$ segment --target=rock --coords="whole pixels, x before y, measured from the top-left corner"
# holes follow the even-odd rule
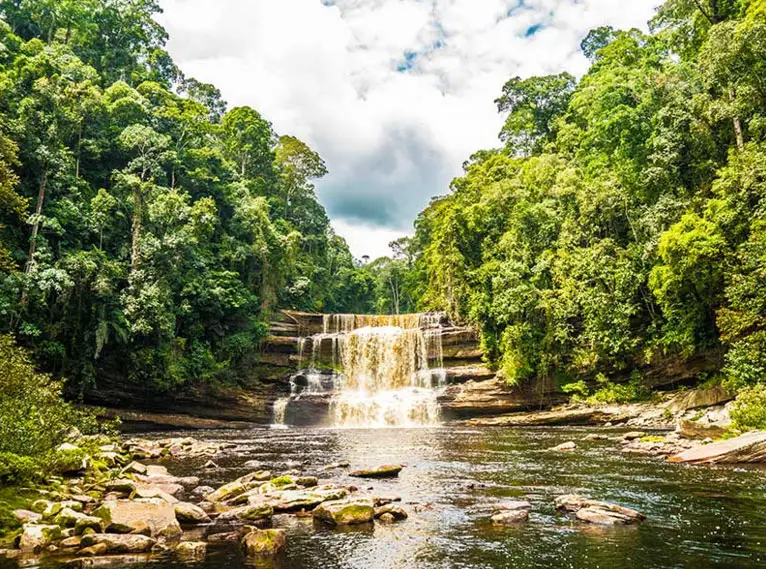
[[[142,474],[140,475],[146,474],[147,470],[146,466],[136,461],[134,461],[127,465],[123,470],[123,473],[129,473]]]
[[[193,504],[184,502],[177,502],[174,507],[176,517],[179,522],[187,524],[206,524],[211,522],[211,520],[207,513],[199,507]]]
[[[391,516],[393,519],[393,521],[398,521],[407,519],[408,515],[406,511],[399,507],[389,504],[375,509],[374,514],[374,518],[381,518],[384,516]]]
[[[631,441],[639,439],[647,435],[646,434],[645,432],[637,431],[633,431],[635,432],[630,432],[623,435],[622,439],[625,441]]]
[[[319,505],[313,512],[314,519],[326,522],[332,525],[353,525],[367,523],[373,521],[375,513],[372,499],[366,498],[356,498],[353,499],[325,502]]]
[[[669,408],[674,412],[681,413],[693,409],[701,407],[709,407],[728,402],[734,398],[732,394],[722,387],[718,386],[713,388],[705,389],[696,389],[685,392],[677,396],[671,403]]]
[[[496,525],[513,525],[527,521],[529,517],[529,511],[525,509],[505,511],[496,514],[491,517],[491,522]]]
[[[22,523],[37,522],[41,521],[43,516],[39,513],[27,510],[19,509],[12,512],[14,516],[18,521]]]
[[[62,537],[62,532],[60,527],[56,525],[47,525],[25,524],[20,535],[18,545],[21,550],[27,552],[40,552]]]
[[[392,497],[374,497],[374,505],[376,508],[390,504],[396,502],[400,502],[402,501],[401,497],[394,496]]]
[[[104,484],[106,492],[113,492],[125,494],[129,494],[133,493],[136,489],[136,483],[132,480],[125,478],[109,481]]]
[[[216,463],[211,460],[207,462],[206,462],[204,466],[204,468],[209,469],[218,469],[219,467]]]
[[[396,520],[393,514],[389,513],[384,513],[386,514],[383,514],[378,518],[380,522],[387,523],[392,523],[396,521]]]
[[[555,505],[556,509],[575,513],[577,517],[583,521],[604,525],[622,525],[638,523],[646,519],[645,515],[637,511],[614,504],[588,499],[578,495],[565,495],[555,498]]]
[[[106,551],[111,554],[136,553],[144,553],[150,551],[156,543],[156,539],[142,535],[106,534],[96,534],[92,535],[83,536],[81,543],[85,548],[96,546],[101,544],[106,546]]]
[[[270,519],[273,515],[274,509],[272,505],[267,503],[260,503],[262,504],[251,505],[235,508],[219,515],[217,519],[222,521],[233,520],[237,520],[255,522],[265,521]]]
[[[105,555],[109,553],[108,546],[104,543],[97,543],[97,544],[81,549],[78,553],[79,556],[90,557],[97,557]]]
[[[667,461],[675,463],[702,464],[745,463],[755,463],[766,462],[766,431],[753,431],[735,438],[694,448],[670,457]]]
[[[77,512],[69,508],[63,508],[55,517],[52,521],[62,527],[75,527],[76,523],[81,519],[86,517],[84,514]]]
[[[63,443],[57,447],[56,451],[59,452],[67,453],[72,452],[76,452],[80,450],[80,447],[77,446],[67,442]]]
[[[594,506],[590,506],[579,510],[574,514],[578,519],[590,523],[601,525],[630,525],[642,521],[639,518],[609,509]]]
[[[341,500],[347,497],[349,493],[345,488],[329,486],[327,487],[320,487],[309,490],[288,490],[280,493],[270,502],[276,512],[288,512],[300,510],[311,509],[324,502]],[[254,497],[253,499],[256,504],[260,497]]]
[[[596,434],[592,433],[585,436],[583,440],[590,441],[594,441],[607,440],[610,438],[606,435],[600,434]]]
[[[207,551],[207,544],[204,542],[180,542],[174,549],[175,556],[182,562],[200,562],[205,559]]]
[[[133,497],[137,498],[146,499],[157,498],[165,501],[169,503],[174,504],[179,501],[175,496],[168,493],[161,487],[141,483],[137,485],[137,487]],[[179,493],[178,487],[174,490]]]
[[[91,496],[83,494],[72,495],[72,500],[80,503],[84,505],[93,504],[96,500]]]
[[[74,536],[65,539],[59,543],[59,547],[66,549],[80,548],[81,542],[81,536]]]
[[[681,438],[696,440],[702,440],[708,438],[719,438],[726,434],[727,429],[720,426],[707,424],[696,421],[680,419],[677,424],[676,431]]]
[[[180,526],[176,518],[174,506],[162,500],[154,499],[137,501],[118,500],[105,503],[92,513],[104,521],[108,532],[129,533],[148,528],[151,537],[168,538],[176,537],[182,533]]]
[[[216,490],[209,486],[198,486],[197,488],[193,489],[191,493],[195,496],[204,497],[214,492]]]
[[[251,473],[240,478],[219,488],[206,497],[209,502],[224,502],[232,499],[250,490],[259,486],[263,482],[271,479],[271,473],[266,471],[260,471]]]
[[[84,534],[89,530],[95,531],[97,533],[101,531],[103,522],[100,518],[93,516],[84,516],[76,522],[74,527],[75,533],[78,537]]]
[[[285,531],[281,529],[272,529],[262,530],[254,528],[242,539],[242,546],[246,554],[250,557],[272,556],[281,552],[285,549],[287,540]]]
[[[530,502],[522,500],[514,501],[504,502],[499,504],[493,505],[493,510],[496,512],[512,511],[525,510],[531,510],[532,506]]]
[[[311,476],[304,476],[298,477],[295,481],[296,485],[306,488],[311,487],[315,487],[318,485],[318,481],[317,477]]]
[[[576,449],[576,443],[571,441],[569,442],[563,443],[555,447],[553,447],[547,450],[556,451],[572,451]]]
[[[145,475],[153,477],[157,476],[160,477],[166,477],[170,475],[167,468],[163,466],[159,465],[151,465],[146,467]]]
[[[376,468],[364,470],[359,470],[349,473],[349,476],[363,478],[390,478],[397,477],[404,467],[400,465],[384,465]]]

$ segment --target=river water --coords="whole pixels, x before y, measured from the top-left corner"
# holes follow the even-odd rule
[[[267,566],[277,569],[495,569],[747,568],[766,567],[766,472],[757,469],[690,467],[667,464],[657,459],[622,453],[617,441],[580,441],[589,431],[576,428],[512,429],[470,429],[456,425],[428,429],[338,430],[300,429],[202,432],[195,436],[204,440],[236,442],[237,448],[217,461],[222,468],[209,472],[201,468],[201,462],[165,463],[173,472],[199,475],[205,485],[218,486],[249,471],[241,466],[249,460],[258,460],[276,473],[298,466],[309,475],[334,462],[350,461],[352,468],[398,462],[407,465],[398,479],[369,482],[344,477],[345,470],[323,475],[337,482],[355,484],[379,496],[400,496],[411,518],[398,524],[350,529],[332,529],[290,516],[275,516],[275,526],[288,529],[288,552]],[[633,527],[605,528],[584,524],[554,511],[553,498],[565,493],[576,493],[638,509],[649,517],[643,525]],[[529,523],[517,527],[495,528],[488,523],[493,504],[511,499],[527,499],[534,505]],[[234,569],[247,566],[236,546],[211,546],[203,568]],[[570,454],[545,450],[568,440],[576,440],[579,448]],[[150,567],[179,567],[160,563]],[[617,437],[618,431],[603,431]]]

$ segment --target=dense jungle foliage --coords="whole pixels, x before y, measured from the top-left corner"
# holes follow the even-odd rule
[[[413,283],[422,308],[444,308],[457,318],[480,325],[487,354],[512,383],[553,376],[574,393],[588,389],[581,379],[598,379],[608,386],[609,379],[672,360],[684,361],[703,356],[715,361],[724,385],[734,389],[766,382],[766,3],[762,0],[667,0],[651,22],[651,34],[602,28],[591,32],[581,46],[593,65],[579,81],[567,74],[507,81],[496,103],[507,119],[500,135],[503,147],[477,152],[465,165],[465,174],[453,182],[451,194],[434,200],[418,218],[412,247],[415,257]]]
[[[265,323],[277,308],[335,312],[375,309],[376,274],[355,262],[344,240],[333,233],[326,212],[316,199],[312,182],[328,173],[322,158],[298,138],[275,133],[270,123],[253,108],[228,108],[217,88],[184,76],[164,49],[167,33],[153,18],[160,10],[157,0],[0,0],[0,332],[11,332],[45,370],[67,378],[74,393],[109,375],[150,390],[170,390],[192,382],[208,382],[243,378],[266,330]]]

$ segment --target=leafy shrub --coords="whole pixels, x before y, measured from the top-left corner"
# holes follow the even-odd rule
[[[605,404],[621,404],[645,400],[651,396],[651,390],[642,384],[640,376],[633,375],[628,383],[616,384],[612,382],[603,374],[599,374],[597,380],[601,387],[592,395],[588,397],[587,402],[592,405]]]
[[[580,380],[580,381],[570,383],[563,385],[561,389],[563,393],[571,395],[571,400],[573,403],[585,401],[588,397],[589,393],[589,389],[587,385],[584,381]]]
[[[30,457],[25,457],[7,452],[0,452],[0,485],[15,485],[21,483],[34,477],[39,468],[38,461]]]
[[[745,431],[757,429],[766,429],[766,385],[761,384],[742,390],[738,395],[730,412],[734,427],[741,430]]]
[[[75,428],[84,434],[101,431],[101,426],[93,414],[76,409],[62,399],[62,384],[47,375],[36,373],[25,350],[17,347],[9,335],[0,335],[0,440],[0,484],[15,484],[29,478],[38,468],[55,468],[57,457],[55,450]]]

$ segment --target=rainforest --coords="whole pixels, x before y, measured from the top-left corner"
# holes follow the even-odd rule
[[[175,551],[200,561],[198,549],[212,546],[226,516],[259,526],[235,535],[248,558],[284,549],[283,532],[297,544],[276,567],[405,567],[414,554],[419,567],[458,567],[462,531],[471,535],[468,567],[501,567],[510,551],[526,548],[547,561],[624,567],[637,536],[614,535],[617,553],[593,544],[594,535],[578,534],[573,542],[557,524],[557,509],[598,524],[645,522],[638,557],[647,566],[758,567],[763,549],[734,537],[757,522],[766,486],[761,468],[766,428],[766,0],[666,0],[644,29],[593,28],[579,45],[590,66],[583,75],[508,76],[494,95],[502,126],[496,145],[466,156],[461,173],[416,217],[411,234],[391,242],[389,257],[356,259],[319,198],[328,166],[318,151],[289,132],[279,132],[257,108],[229,105],[219,88],[186,75],[170,54],[158,0],[0,0],[0,539],[0,568],[4,551],[85,551],[84,557],[118,552],[147,554],[180,525],[214,523],[215,530]],[[443,548],[399,541],[387,524],[378,543],[368,534],[342,536],[357,558],[331,546],[331,532],[309,537],[298,518],[271,526],[272,514],[301,512],[332,527],[406,518],[391,492],[422,515],[424,534],[444,536]],[[657,456],[688,463],[725,462],[749,465],[724,477],[725,511],[732,521],[716,543],[716,516],[701,488],[716,485],[715,471],[671,471]],[[122,501],[174,497],[203,496],[165,524],[162,511],[141,512],[152,521],[146,532],[118,511]],[[577,452],[593,451],[590,461],[569,464],[574,489],[636,508],[547,498],[566,481],[551,454]],[[702,511],[690,533],[702,549],[686,548],[677,534],[650,524],[683,499]],[[322,473],[343,470],[346,459],[363,468],[390,461],[398,471],[363,469],[322,484]],[[354,477],[383,481],[374,498],[348,498]],[[498,534],[496,528],[529,517],[540,524],[533,535]],[[206,557],[210,568],[240,563],[240,546]],[[461,525],[467,503],[478,520],[489,508],[495,529]],[[591,481],[602,470],[626,477],[637,489],[631,495],[613,480]],[[668,566],[649,556],[659,543],[675,543]],[[597,445],[607,440],[640,457],[638,465]],[[551,560],[540,544],[547,538],[569,552]],[[668,482],[658,503],[653,501],[650,475]],[[532,492],[536,466],[548,474],[544,492]],[[132,440],[124,433],[148,426],[162,434]],[[477,466],[484,474],[463,484],[453,477]],[[711,456],[686,455],[717,444],[730,446]],[[183,440],[176,431],[190,426],[204,434]],[[733,565],[721,560],[738,548],[746,553]],[[520,470],[520,489],[509,479],[510,463]],[[476,488],[510,488],[476,497]],[[500,508],[498,497],[524,503]],[[374,433],[393,428],[385,442]]]

